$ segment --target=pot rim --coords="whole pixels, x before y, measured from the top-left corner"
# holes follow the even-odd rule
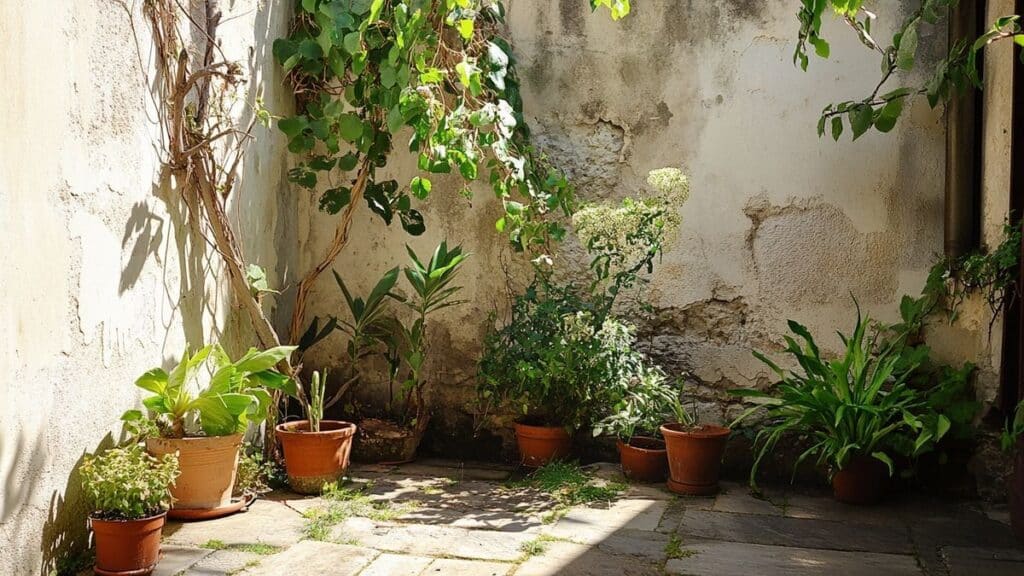
[[[157,514],[141,518],[133,519],[109,519],[99,518],[95,516],[96,512],[90,513],[89,518],[90,522],[98,522],[110,524],[119,524],[140,523],[155,520],[167,516],[169,510],[165,510]]]
[[[328,430],[321,429],[319,432],[312,432],[308,430],[309,422],[308,420],[298,420],[279,424],[275,427],[275,431],[281,435],[292,436],[322,437],[329,436],[344,438],[354,436],[357,430],[356,424],[347,421],[335,420],[321,420],[321,427],[325,424],[336,427]],[[307,430],[296,430],[302,426],[306,426]]]
[[[173,443],[196,444],[220,442],[221,443],[232,443],[237,441],[240,444],[244,434],[242,433],[233,433],[235,434],[216,436],[187,436],[179,438],[169,438],[161,436],[146,437],[146,441]]]
[[[634,436],[624,443],[621,439],[617,439],[617,444],[620,449],[627,448],[634,451],[643,453],[658,454],[666,453],[667,449],[664,441],[650,436]],[[635,446],[631,443],[635,439],[643,439],[653,441],[662,445],[662,448],[650,448]]]
[[[526,424],[517,421],[513,423],[516,433],[525,432],[527,436],[534,437],[556,437],[561,438],[570,436],[569,431],[563,426],[542,426]]]
[[[728,437],[731,433],[731,429],[723,426],[709,424],[701,425],[699,428],[693,429],[681,423],[667,423],[660,426],[660,431],[664,437],[680,437],[699,438],[703,439]]]

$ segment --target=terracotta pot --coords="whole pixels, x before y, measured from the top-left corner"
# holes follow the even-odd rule
[[[212,509],[230,506],[237,469],[239,451],[242,441],[242,433],[228,436],[180,438],[175,439],[161,438],[149,438],[146,442],[148,453],[158,457],[177,451],[180,473],[170,492],[174,498],[173,509]]]
[[[423,434],[414,429],[402,426],[390,421],[378,419],[366,419],[359,422],[352,449],[352,458],[357,461],[365,463],[396,464],[409,462],[414,459]]]
[[[97,518],[90,518],[96,552],[94,572],[102,576],[143,576],[151,574],[159,561],[161,533],[166,517],[166,512],[161,514],[137,520],[105,520]]]
[[[666,446],[664,441],[651,437],[633,436],[627,444],[618,439],[617,444],[623,473],[627,479],[639,482],[661,482],[665,480],[668,469],[668,463]]]
[[[861,505],[878,503],[885,493],[889,478],[888,467],[878,459],[868,456],[857,455],[850,458],[844,467],[833,475],[832,482],[834,496],[836,500],[844,503]]]
[[[709,495],[717,493],[721,462],[731,430],[725,427],[710,425],[691,427],[676,423],[661,425],[660,432],[665,439],[670,475],[667,485],[671,491],[686,495]]]
[[[325,483],[336,481],[342,477],[349,465],[353,437],[356,432],[356,426],[352,423],[340,421],[320,421],[320,432],[310,432],[308,420],[283,423],[276,427],[276,435],[282,445],[289,483],[294,491],[305,494],[313,494],[320,493]]]
[[[554,460],[563,459],[569,455],[571,448],[571,437],[564,427],[538,426],[524,424],[516,422],[514,426],[520,457],[520,465],[531,468],[538,468]]]
[[[1019,541],[1024,542],[1024,440],[1017,442],[1017,448],[1015,453],[1014,472],[1010,478],[1009,497],[1009,504],[1012,529]]]

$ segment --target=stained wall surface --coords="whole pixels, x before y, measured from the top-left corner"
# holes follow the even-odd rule
[[[892,134],[872,132],[851,143],[848,132],[838,143],[815,134],[819,111],[830,102],[865,97],[879,80],[878,61],[840,21],[825,23],[832,47],[830,60],[814,58],[805,73],[791,62],[798,25],[791,2],[651,0],[637,3],[631,16],[616,23],[577,0],[513,0],[508,11],[509,32],[522,80],[526,115],[543,150],[570,176],[584,202],[646,194],[644,179],[650,168],[681,166],[691,177],[692,198],[680,208],[683,226],[655,269],[649,294],[657,318],[640,326],[654,356],[671,374],[685,374],[706,419],[723,421],[738,413],[725,392],[729,388],[768,385],[769,373],[750,353],[752,348],[778,353],[788,318],[804,323],[829,351],[839,347],[836,329],[851,330],[855,320],[854,295],[867,315],[886,321],[897,320],[900,296],[920,293],[930,265],[941,255],[945,124],[942,113],[915,99]],[[509,442],[508,419],[481,416],[473,394],[474,373],[488,313],[507,309],[506,272],[511,271],[513,287],[521,286],[527,266],[494,230],[497,209],[487,188],[480,186],[471,202],[458,196],[458,183],[441,179],[425,208],[428,233],[417,239],[383,225],[366,209],[357,212],[354,241],[336,267],[354,288],[366,292],[385,270],[405,262],[405,243],[426,252],[444,237],[474,252],[461,278],[468,304],[452,309],[431,328],[429,365],[436,413],[430,447],[484,455]],[[982,397],[993,398],[999,351],[987,337],[988,315],[978,307],[965,325],[939,328],[935,346],[941,359],[978,362]],[[302,234],[304,267],[322,252],[333,232],[330,218],[309,207],[309,229]],[[310,316],[345,315],[341,294],[329,278],[320,283]],[[336,335],[309,352],[308,366],[337,366],[343,354],[343,339]],[[935,63],[945,45],[945,29],[922,28],[923,61]],[[570,240],[556,257],[556,265],[578,275],[585,266],[579,248]],[[902,20],[904,5],[880,13],[878,37],[889,38],[888,27]],[[387,168],[403,184],[413,175],[414,159],[398,157]],[[1000,222],[1005,214],[1005,198],[993,197],[985,222]],[[366,394],[379,402],[382,388],[370,386]]]
[[[47,574],[86,543],[86,511],[75,471],[85,453],[110,445],[119,435],[121,412],[137,405],[140,395],[131,382],[144,370],[179,359],[187,341],[196,346],[219,337],[235,352],[250,341],[216,278],[219,265],[215,254],[183,229],[184,208],[163,173],[151,80],[152,44],[140,2],[90,0],[71,2],[3,2],[0,6],[0,72],[8,84],[0,101],[0,324],[0,522],[0,575]],[[243,170],[246,193],[238,219],[249,256],[267,267],[276,283],[285,269],[275,247],[283,233],[278,207],[286,159],[281,138],[261,129]],[[289,13],[275,2],[238,1],[224,4],[223,50],[257,78],[267,104],[287,112],[292,97],[283,88],[270,56],[270,42],[281,34]]]

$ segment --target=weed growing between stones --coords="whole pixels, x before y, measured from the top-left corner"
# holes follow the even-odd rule
[[[374,500],[367,492],[368,486],[356,489],[335,483],[325,485],[322,497],[324,507],[310,509],[303,514],[306,521],[304,532],[307,538],[322,541],[327,540],[332,527],[351,517],[361,517],[379,521],[391,521],[418,508],[418,503],[412,501],[397,504],[386,500]]]
[[[589,474],[582,470],[576,462],[553,461],[538,469],[526,477],[508,484],[509,488],[531,488],[549,495],[555,500],[556,507],[541,519],[546,524],[550,524],[562,517],[572,506],[614,501],[627,487],[624,483],[609,482]]]

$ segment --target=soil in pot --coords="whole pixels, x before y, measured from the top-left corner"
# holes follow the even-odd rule
[[[146,444],[148,452],[157,457],[177,452],[180,474],[170,491],[174,499],[172,509],[214,509],[231,507],[232,493],[237,471],[238,456],[242,441],[242,433],[229,436],[176,438],[148,438]]]
[[[844,467],[833,475],[832,482],[834,496],[836,500],[849,504],[863,505],[874,504],[882,500],[885,494],[889,481],[889,475],[887,466],[876,458],[858,455],[850,458]]]
[[[340,421],[320,421],[320,432],[310,432],[308,420],[281,423],[276,428],[276,435],[282,446],[289,483],[294,491],[305,494],[313,494],[320,493],[325,483],[337,481],[341,479],[349,465],[353,438],[356,432],[356,424]]]
[[[98,518],[90,518],[96,548],[95,573],[104,576],[143,576],[151,574],[159,561],[161,533],[166,517],[166,512],[161,514],[137,520],[106,520]]]
[[[667,452],[664,441],[652,437],[634,436],[627,444],[619,440],[617,444],[623,473],[628,480],[649,483],[665,481],[668,470],[668,463]]]
[[[520,457],[520,465],[531,468],[538,468],[554,460],[564,459],[570,454],[571,446],[571,436],[564,427],[535,425],[531,423],[515,422],[514,426]]]
[[[1009,489],[1009,504],[1012,529],[1015,535],[1020,542],[1024,543],[1024,441],[1018,441],[1014,462],[1014,471],[1009,480],[1010,484]]]
[[[688,426],[676,423],[662,425],[660,431],[665,440],[670,476],[667,485],[671,491],[686,495],[711,495],[717,493],[719,489],[718,483],[722,459],[731,430],[725,427],[712,425]]]
[[[409,462],[413,460],[423,435],[415,429],[403,426],[392,421],[372,418],[363,420],[358,423],[358,432],[355,436],[352,452],[352,458],[358,462],[390,464]]]

